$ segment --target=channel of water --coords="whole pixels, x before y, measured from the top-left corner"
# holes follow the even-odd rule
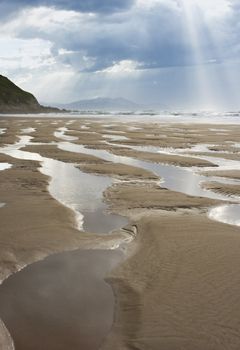
[[[31,143],[31,136],[21,136],[19,141],[15,144],[0,149],[0,152],[18,159],[41,161],[40,171],[44,174],[50,177],[49,188],[49,192],[55,199],[75,212],[78,229],[96,233],[107,233],[111,231],[122,227],[127,224],[127,219],[117,215],[107,213],[107,206],[103,201],[103,193],[112,183],[112,178],[105,176],[99,176],[85,173],[71,164],[43,157],[36,153],[23,151],[20,149]]]
[[[207,176],[199,175],[198,172],[210,171],[214,169],[210,167],[189,169],[162,165],[154,165],[154,168],[151,164],[152,171],[153,171],[163,177],[163,183],[166,188],[191,195],[200,196],[227,201],[231,200],[231,201],[239,203],[234,205],[221,205],[210,209],[208,215],[210,219],[220,222],[233,225],[240,226],[240,222],[238,218],[240,217],[240,203],[239,205],[240,198],[237,196],[228,196],[215,193],[201,188],[201,183],[214,181],[225,184],[240,185],[240,180],[211,176]],[[200,159],[206,160],[218,166],[217,170],[240,170],[240,163],[237,161],[211,156],[205,156],[195,155],[194,152],[207,152],[211,154],[224,153],[226,152],[209,151],[209,144],[201,144],[185,149],[164,148],[149,146],[138,146],[122,145],[124,146],[138,151],[183,156],[188,156]],[[142,166],[149,170],[149,166],[145,167],[146,165],[143,161]],[[120,144],[113,144],[118,146]]]
[[[212,192],[208,190],[202,189],[199,184],[204,181],[209,181],[209,178],[206,177],[193,172],[191,169],[164,164],[160,164],[143,161],[125,156],[119,156],[109,152],[105,150],[99,150],[87,148],[82,145],[78,145],[73,143],[67,142],[61,142],[57,145],[61,150],[79,153],[83,153],[96,156],[99,158],[116,163],[120,163],[129,165],[144,169],[152,172],[159,176],[161,180],[161,185],[171,190],[184,193],[190,195],[222,200],[229,200],[229,198],[223,195]]]

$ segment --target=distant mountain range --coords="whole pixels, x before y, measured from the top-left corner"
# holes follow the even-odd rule
[[[39,113],[60,112],[60,110],[56,108],[46,107],[40,105],[34,95],[28,92],[23,90],[16,85],[5,76],[0,75],[0,113],[10,113],[14,114],[17,113]]]
[[[54,104],[55,106],[60,108],[64,108],[68,110],[90,111],[96,110],[107,111],[116,111],[137,110],[142,108],[143,107],[127,99],[121,98],[95,98],[93,99],[89,99],[76,101],[68,104]]]

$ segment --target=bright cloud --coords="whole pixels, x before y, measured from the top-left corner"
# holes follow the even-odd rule
[[[45,41],[41,39],[32,39],[28,40],[15,38],[11,37],[0,37],[0,47],[5,48],[0,53],[0,61],[2,70],[15,69],[17,68],[22,69],[29,69],[29,70],[45,66],[54,65],[55,61],[51,54],[51,49],[52,45],[49,41]]]
[[[138,62],[129,60],[122,60],[122,61],[114,63],[113,66],[107,68],[101,71],[101,72],[105,73],[116,74],[122,75],[123,74],[127,74],[135,72],[138,68],[140,66]]]
[[[181,4],[181,2],[186,6],[190,8],[197,8],[201,10],[203,14],[207,17],[211,17],[215,18],[219,17],[223,17],[230,14],[232,9],[231,8],[231,1],[229,0],[200,0],[202,1],[196,0],[179,0],[179,4]]]

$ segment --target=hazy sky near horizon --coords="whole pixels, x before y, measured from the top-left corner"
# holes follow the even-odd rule
[[[77,100],[104,96],[109,97],[124,97],[146,105],[160,105],[164,108],[205,109],[235,109],[240,107],[240,0],[234,0],[18,0],[0,0],[0,73],[7,76],[23,88],[32,91],[40,101],[65,103]]]

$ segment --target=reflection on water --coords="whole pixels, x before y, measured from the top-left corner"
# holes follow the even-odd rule
[[[137,127],[131,126],[127,128],[129,131],[135,131],[142,130],[142,128],[141,127]]]
[[[11,164],[7,163],[0,163],[0,171],[6,170],[11,168],[13,166]],[[0,203],[0,208],[3,208],[6,204],[7,203]]]
[[[55,160],[43,157],[36,153],[25,152],[19,149],[30,143],[31,137],[28,136],[22,136],[18,143],[0,149],[0,152],[19,159],[41,161],[41,166],[40,171],[51,178],[49,185],[49,191],[52,196],[61,203],[75,212],[77,220],[78,228],[91,232],[102,233],[107,233],[115,229],[122,227],[127,224],[127,220],[120,216],[107,213],[107,206],[103,201],[103,192],[112,184],[112,180],[109,177],[86,174],[76,168],[73,164],[65,163]]]
[[[118,141],[118,140],[120,141],[125,140],[125,141],[129,139],[125,136],[121,135],[119,135],[103,134],[103,137],[106,138],[107,138],[113,141]]]
[[[36,128],[28,127],[30,128],[25,128],[21,129],[21,134],[25,134],[32,133],[36,131]]]
[[[218,129],[214,128],[210,128],[209,131],[218,132],[227,132],[230,130],[226,129],[219,129],[221,128]]]
[[[105,233],[121,227],[127,224],[127,220],[120,216],[106,213],[107,206],[103,201],[103,192],[112,184],[112,180],[108,177],[98,176],[84,173],[78,169],[73,165],[45,158],[42,164],[41,171],[53,179],[50,181],[49,190],[52,196],[78,213],[79,213],[77,219],[79,228],[82,228],[90,232]]]
[[[240,226],[240,205],[238,204],[234,204],[230,205],[226,205],[214,208],[210,210],[209,215],[210,218],[215,220],[221,222],[233,225]]]
[[[0,163],[0,171],[6,170],[12,167],[12,165],[8,163]]]
[[[77,137],[66,135],[64,134],[68,131],[70,131],[69,129],[65,127],[62,127],[58,129],[59,130],[54,132],[54,136],[60,139],[67,141],[73,141],[78,139],[78,137]]]
[[[214,144],[198,144],[188,148],[178,148],[166,147],[146,146],[140,146],[126,145],[126,147],[139,151],[154,153],[170,154],[175,155],[180,155],[185,156],[187,151],[188,153],[189,151],[190,156],[194,156],[196,155],[191,155],[191,152],[196,153],[200,152],[217,153],[228,153],[230,152],[226,152],[210,150],[209,147],[214,147]]]
[[[193,172],[193,170],[169,165],[157,164],[152,163],[130,158],[131,157],[116,156],[105,150],[97,150],[86,148],[82,145],[77,145],[66,142],[62,142],[57,146],[61,149],[67,151],[83,153],[94,155],[105,160],[120,163],[126,164],[152,171],[162,179],[162,185],[168,189],[194,196],[204,197],[228,201],[229,197],[222,194],[215,193],[211,191],[201,188],[201,183],[215,180],[215,177],[206,177]],[[210,211],[210,217],[221,222],[230,223],[238,225],[240,214],[240,205],[233,206],[227,206],[216,208]],[[235,169],[240,167],[239,162],[218,158],[220,159],[214,159],[214,157],[208,157],[205,159],[211,161],[219,166],[219,169]],[[239,183],[239,180],[223,179],[217,178],[217,181],[224,183],[231,184]],[[238,197],[233,199],[233,201],[239,201]]]
[[[80,250],[73,252],[63,253],[51,256],[41,261],[28,266],[21,271],[9,277],[0,287],[0,314],[14,341],[17,350],[94,350],[99,348],[110,329],[113,321],[114,298],[111,288],[104,280],[105,276],[122,260],[122,254],[115,251]]]
[[[171,190],[184,193],[189,195],[206,197],[215,199],[228,200],[224,195],[219,194],[209,191],[202,189],[200,185],[201,181],[208,181],[209,179],[202,175],[196,174],[189,169],[182,168],[170,165],[158,164],[153,163],[139,160],[124,156],[118,156],[111,153],[105,150],[98,150],[86,148],[82,145],[76,145],[68,142],[62,142],[57,146],[62,150],[93,155],[108,161],[111,161],[115,163],[121,163],[145,169],[150,171],[158,175],[162,180],[163,186]]]
[[[240,170],[240,165],[239,161],[234,161],[234,160],[217,157],[211,156],[204,156],[194,155],[195,152],[221,153],[230,153],[226,152],[209,150],[207,147],[214,146],[210,144],[198,144],[189,149],[165,148],[150,146],[126,146],[126,147],[139,151],[154,153],[159,153],[171,155],[186,156],[195,157],[193,158],[202,159],[208,161],[213,164],[218,166],[218,170]],[[239,180],[235,179],[226,178],[220,177],[222,178],[212,176],[212,177],[199,176],[197,173],[193,173],[195,179],[198,179],[199,184],[205,181],[217,181],[222,183],[231,184],[239,184]],[[211,167],[200,168],[202,172],[204,170],[210,172],[216,170]],[[186,171],[199,170],[195,168],[188,169],[180,168]],[[173,167],[179,170],[179,167]],[[217,199],[225,199],[219,197]],[[193,154],[189,152],[193,152]]]

